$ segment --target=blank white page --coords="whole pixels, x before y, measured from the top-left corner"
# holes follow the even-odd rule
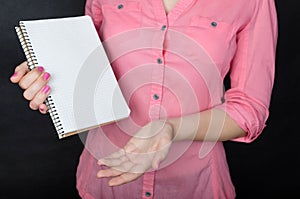
[[[60,138],[71,132],[85,130],[100,124],[103,124],[128,117],[130,111],[124,99],[100,40],[90,17],[88,16],[75,17],[27,21],[20,21],[24,25],[26,30],[25,33],[29,38],[31,45],[39,66],[43,66],[47,72],[51,73],[51,79],[48,85],[52,88],[50,95],[52,99],[60,121],[53,121],[62,123],[64,133],[59,135]]]

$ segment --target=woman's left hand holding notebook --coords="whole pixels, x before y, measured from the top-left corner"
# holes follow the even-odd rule
[[[26,100],[30,101],[29,106],[32,110],[39,110],[42,114],[46,114],[48,109],[44,102],[49,95],[50,93],[50,88],[47,84],[50,78],[50,74],[44,70],[44,67],[40,66],[37,67],[32,70],[30,70],[27,64],[27,62],[23,62],[15,68],[14,74],[10,77],[11,82],[16,83],[18,83],[21,88],[25,90],[24,91],[23,95]]]

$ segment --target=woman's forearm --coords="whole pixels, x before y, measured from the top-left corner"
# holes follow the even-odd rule
[[[232,119],[223,111],[218,109],[211,109],[194,114],[178,118],[171,118],[166,121],[172,125],[175,135],[174,140],[177,141],[189,140],[202,141],[225,141],[244,136],[246,135],[246,132],[238,126],[238,124]]]

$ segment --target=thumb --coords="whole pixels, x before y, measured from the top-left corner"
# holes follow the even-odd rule
[[[156,153],[152,161],[152,167],[154,170],[158,170],[160,163],[164,158],[163,157],[161,153]]]

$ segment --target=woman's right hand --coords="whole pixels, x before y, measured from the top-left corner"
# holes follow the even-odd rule
[[[28,62],[23,62],[23,63],[17,66],[14,73],[10,78],[11,82],[16,83],[18,83],[21,88],[25,90],[23,94],[24,98],[30,101],[29,106],[31,109],[36,110],[40,109],[38,110],[43,114],[47,113],[47,107],[44,103],[50,92],[50,88],[47,84],[50,78],[50,74],[46,72],[45,72],[43,67],[37,67],[32,70],[29,70],[27,63]]]

